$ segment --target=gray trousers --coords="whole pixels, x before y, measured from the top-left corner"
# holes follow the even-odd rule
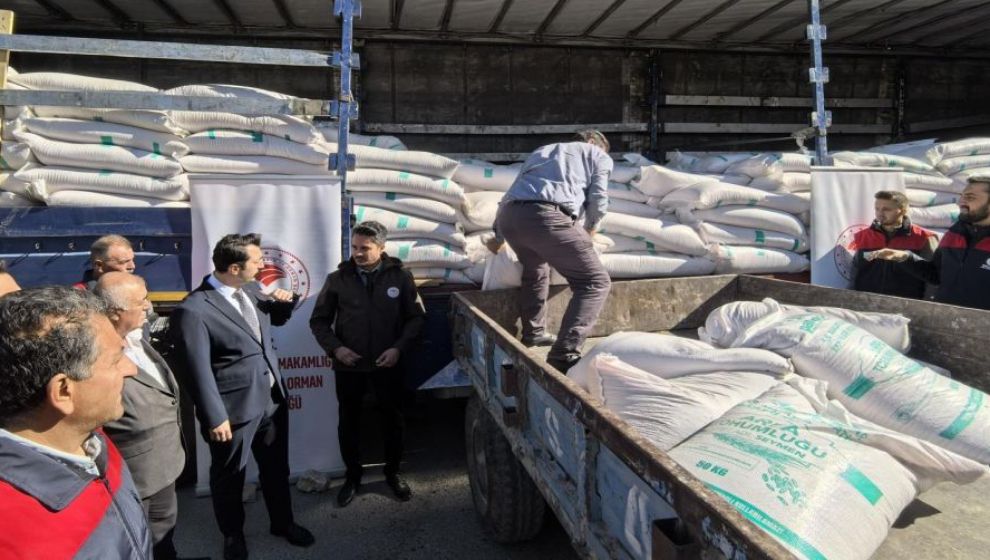
[[[501,205],[497,219],[497,229],[517,255],[523,268],[519,302],[524,339],[544,334],[546,323],[546,302],[549,291],[551,266],[565,278],[573,294],[562,319],[557,341],[551,349],[548,358],[572,360],[580,356],[580,349],[596,323],[611,286],[610,279],[594,250],[590,235],[569,216],[552,204],[525,202],[506,202]]]

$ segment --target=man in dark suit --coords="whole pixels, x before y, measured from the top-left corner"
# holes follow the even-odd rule
[[[106,302],[110,321],[125,343],[124,353],[137,367],[137,375],[125,379],[122,396],[124,415],[119,419],[104,425],[104,431],[118,447],[134,478],[153,537],[155,560],[173,560],[177,558],[173,537],[178,513],[175,482],[184,468],[185,456],[179,417],[179,392],[176,380],[167,364],[143,337],[142,328],[147,319],[147,312],[150,307],[145,281],[141,277],[125,272],[112,271],[101,275],[92,291]]]
[[[170,322],[180,361],[189,377],[189,389],[195,404],[204,439],[209,443],[211,456],[210,485],[215,515],[224,539],[224,556],[229,559],[247,558],[247,549],[243,533],[244,515],[242,496],[249,448],[258,463],[261,486],[269,516],[271,534],[284,537],[295,546],[310,546],[314,541],[312,533],[293,522],[288,478],[288,412],[285,387],[272,341],[271,327],[285,324],[290,318],[297,296],[280,288],[265,296],[254,280],[263,266],[260,234],[230,234],[219,240],[213,251],[214,272],[175,309]]]

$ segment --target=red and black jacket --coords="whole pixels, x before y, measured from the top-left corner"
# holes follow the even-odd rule
[[[957,221],[943,237],[930,263],[918,261],[913,263],[917,275],[939,286],[934,297],[936,302],[979,309],[990,310],[990,226],[976,226]]]
[[[926,286],[925,279],[911,273],[912,262],[903,263],[880,259],[869,261],[864,258],[865,253],[886,248],[910,251],[920,260],[927,261],[932,260],[937,238],[934,233],[912,224],[906,217],[901,227],[891,232],[885,231],[878,222],[874,222],[871,226],[858,232],[854,238],[854,275],[853,286],[855,290],[916,299],[924,297]]]

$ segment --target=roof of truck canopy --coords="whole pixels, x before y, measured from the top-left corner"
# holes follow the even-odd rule
[[[803,42],[809,18],[807,0],[363,0],[363,15],[356,23],[356,38],[408,39],[673,48],[745,48],[790,49]],[[236,35],[247,37],[334,37],[337,24],[332,16],[332,0],[29,0],[0,0],[0,9],[15,10],[19,33],[42,33],[54,31],[125,32]],[[990,4],[984,0],[821,0],[823,22],[829,26],[827,48],[873,49],[936,53],[986,51],[990,45]]]

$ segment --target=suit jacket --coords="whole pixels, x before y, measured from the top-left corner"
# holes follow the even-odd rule
[[[242,288],[256,306],[262,340],[257,339],[239,311],[204,279],[203,283],[186,298],[172,313],[170,320],[171,337],[176,346],[177,356],[189,378],[188,388],[195,404],[197,416],[205,429],[212,429],[227,420],[234,425],[261,418],[271,402],[271,386],[267,373],[271,371],[284,396],[286,392],[272,341],[272,326],[284,325],[291,316],[295,302],[276,302],[260,293],[260,288],[253,282]]]
[[[164,360],[147,341],[142,340],[143,347],[149,358],[158,366],[166,381],[166,386],[162,386],[148,371],[139,368],[136,376],[125,379],[123,393],[124,416],[106,425],[103,429],[118,447],[131,472],[141,498],[147,498],[173,483],[180,475],[186,463],[179,414],[179,389],[173,373]]]

